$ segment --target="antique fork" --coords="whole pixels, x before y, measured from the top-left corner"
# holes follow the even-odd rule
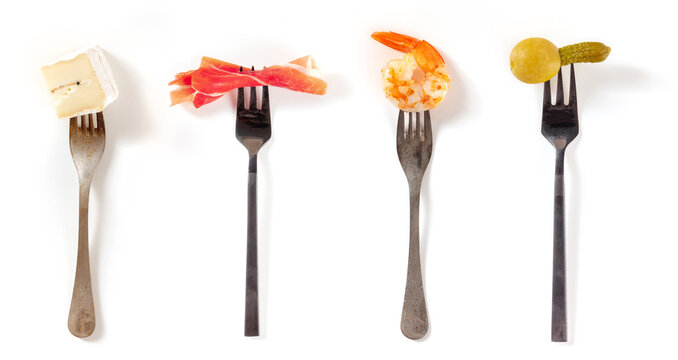
[[[408,338],[416,340],[421,338],[428,332],[428,320],[421,269],[419,238],[419,205],[422,180],[432,153],[432,133],[429,110],[424,112],[424,119],[422,123],[420,113],[416,113],[416,120],[413,122],[413,113],[409,113],[409,119],[407,129],[405,129],[405,119],[404,112],[400,111],[398,116],[397,133],[397,151],[399,159],[408,181],[410,197],[410,237],[407,281],[401,320],[401,331]]]
[[[88,243],[88,213],[90,188],[94,172],[101,159],[105,145],[105,129],[103,113],[99,112],[94,116],[90,114],[81,116],[81,125],[79,126],[77,117],[70,118],[70,127],[69,134],[71,152],[79,178],[79,224],[77,262],[74,287],[68,320],[68,327],[70,332],[77,337],[87,337],[93,333],[95,326],[95,315],[91,282]]]
[[[257,240],[257,157],[259,149],[271,138],[271,123],[268,90],[268,86],[263,86],[261,108],[257,108],[257,102],[256,87],[251,87],[249,107],[245,108],[244,89],[239,87],[237,98],[236,137],[245,147],[249,154],[248,195],[247,251],[246,270],[246,298],[245,321],[245,336],[259,336],[258,285]]]
[[[551,101],[551,94],[550,81],[546,82],[544,86],[542,127],[542,133],[555,148],[556,152],[554,206],[554,225],[553,230],[554,237],[553,260],[552,307],[551,341],[556,342],[567,342],[566,272],[564,201],[564,157],[567,146],[579,134],[574,65],[570,67],[570,87],[568,104],[564,103],[562,76],[562,70],[558,74],[556,100],[555,106]]]

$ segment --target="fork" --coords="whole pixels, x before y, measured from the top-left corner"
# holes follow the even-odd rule
[[[249,154],[248,195],[247,248],[246,273],[246,294],[245,325],[245,336],[259,336],[258,284],[257,237],[257,156],[259,149],[271,138],[271,123],[268,90],[268,86],[263,86],[261,108],[257,108],[257,102],[256,87],[251,87],[249,107],[245,108],[244,89],[239,87],[237,98],[236,133],[236,137],[245,147]]]
[[[410,197],[410,237],[407,280],[401,320],[401,331],[406,337],[414,340],[422,338],[428,332],[428,320],[421,269],[419,238],[419,205],[422,180],[432,153],[432,133],[429,110],[424,112],[424,120],[422,125],[420,113],[416,113],[416,120],[413,122],[413,113],[409,113],[408,126],[405,130],[405,118],[404,113],[401,109],[398,116],[397,133],[397,151],[399,159],[408,181]]]
[[[74,336],[82,338],[91,335],[95,327],[95,316],[91,282],[88,243],[88,214],[90,189],[94,171],[99,163],[105,147],[105,125],[102,111],[95,114],[81,115],[81,125],[78,125],[78,117],[71,117],[69,133],[71,154],[79,177],[79,220],[78,247],[75,280],[68,320],[68,329]]]
[[[542,133],[554,147],[556,151],[554,203],[554,232],[552,301],[551,342],[567,342],[566,274],[565,241],[564,196],[564,159],[565,151],[569,143],[577,136],[579,131],[578,120],[574,65],[570,64],[570,87],[568,104],[564,103],[562,75],[562,70],[558,72],[555,106],[551,101],[551,94],[550,81],[546,82],[544,86],[542,129]]]

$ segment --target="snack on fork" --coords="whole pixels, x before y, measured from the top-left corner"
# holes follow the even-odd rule
[[[272,86],[285,88],[290,90],[319,95],[325,95],[327,84],[319,70],[315,61],[312,56],[308,55],[285,64],[269,66],[259,70],[242,69],[242,66],[208,57],[203,57],[199,68],[176,74],[174,79],[168,85],[177,87],[170,91],[171,106],[185,102],[191,102],[196,109],[220,98],[226,93],[237,88],[263,86]]]
[[[554,44],[547,40],[542,38],[529,38],[521,41],[515,45],[510,55],[510,68],[515,77],[524,82],[531,84],[542,83],[552,78],[557,74],[561,67],[574,63],[591,62],[603,62],[609,55],[611,48],[599,42],[585,42],[566,46],[559,49]]]
[[[101,47],[95,46],[66,56],[42,67],[42,72],[48,87],[53,97],[57,116],[61,118],[68,118],[102,111],[107,106],[118,98],[118,89]]]
[[[409,36],[392,32],[376,32],[371,35],[374,40],[394,49],[406,53],[402,58],[389,61],[382,70],[382,84],[387,98],[401,110],[411,112],[418,112],[432,109],[438,106],[447,94],[450,81],[450,77],[443,58],[433,46],[424,40],[420,40]]]

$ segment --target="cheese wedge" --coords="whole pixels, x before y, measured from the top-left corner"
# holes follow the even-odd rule
[[[100,47],[94,47],[62,58],[52,63],[42,67],[42,72],[54,100],[56,112],[59,118],[68,118],[85,114],[101,111],[118,97],[118,90],[107,62]]]

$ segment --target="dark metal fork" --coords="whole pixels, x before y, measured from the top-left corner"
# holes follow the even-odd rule
[[[421,272],[419,222],[419,205],[422,180],[432,153],[432,130],[429,110],[424,112],[424,122],[421,121],[420,113],[416,113],[416,122],[413,121],[413,114],[409,112],[409,120],[407,129],[405,129],[405,119],[404,112],[400,111],[398,116],[397,133],[397,150],[398,156],[408,181],[410,197],[410,236],[407,281],[401,320],[401,331],[408,338],[416,340],[422,338],[427,333],[429,325]]]
[[[544,86],[542,129],[542,133],[555,148],[556,152],[554,206],[554,228],[552,302],[552,317],[551,338],[553,342],[567,342],[566,272],[565,241],[564,196],[564,159],[565,151],[569,143],[577,136],[579,131],[574,67],[573,63],[570,67],[570,87],[568,104],[564,103],[562,76],[562,69],[558,74],[556,101],[555,106],[551,101],[551,94],[550,81],[546,82]]]
[[[245,321],[245,336],[259,336],[258,285],[257,240],[257,155],[259,150],[271,136],[271,121],[269,103],[268,87],[263,85],[261,108],[257,108],[257,102],[256,87],[251,87],[249,107],[245,108],[244,89],[239,87],[237,98],[236,137],[245,147],[249,154],[248,195],[247,251],[246,270],[246,298]]]

